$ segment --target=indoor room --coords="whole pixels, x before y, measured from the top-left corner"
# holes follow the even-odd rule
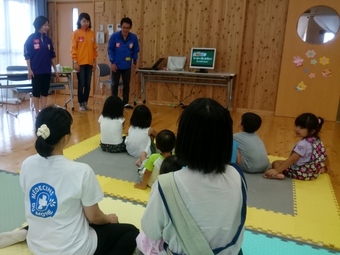
[[[95,208],[85,200],[77,200],[87,222],[94,211],[111,219],[110,223],[134,225],[150,242],[159,238],[149,232],[161,228],[161,233],[175,229],[164,204],[153,204],[161,201],[156,184],[161,179],[160,164],[170,155],[184,161],[174,174],[164,174],[174,176],[180,195],[194,193],[181,198],[194,219],[195,195],[201,194],[200,203],[207,210],[199,213],[205,219],[192,227],[188,225],[190,232],[183,240],[191,236],[198,225],[206,238],[210,254],[306,254],[311,255],[340,254],[340,160],[338,154],[340,150],[340,76],[336,69],[340,64],[340,3],[336,0],[314,0],[304,1],[282,0],[204,0],[162,0],[0,0],[0,93],[1,146],[0,153],[0,196],[3,205],[0,210],[0,254],[40,254],[34,247],[40,242],[33,242],[37,228],[25,228],[41,219],[51,223],[58,208],[50,209],[53,216],[47,215],[42,202],[47,196],[43,191],[27,196],[24,183],[36,176],[35,182],[57,183],[63,191],[80,186],[66,175],[46,174],[55,168],[43,163],[57,151],[66,163],[65,167],[86,165],[94,184],[82,185],[102,199],[95,201]],[[223,135],[228,143],[228,154],[222,159],[227,170],[219,174],[236,174],[239,190],[226,193],[240,195],[239,213],[235,219],[229,218],[230,208],[212,194],[204,194],[206,187],[189,182],[182,190],[178,181],[183,174],[203,162],[217,164],[218,158],[208,158],[216,148],[221,156]],[[224,208],[228,213],[227,222],[241,222],[229,227],[236,232],[234,239],[217,245],[205,231],[204,224],[217,220]],[[45,123],[58,113],[66,118],[54,122],[58,131],[69,123],[66,131],[49,147],[53,151],[41,157],[36,142],[42,139],[47,143],[54,130]],[[182,246],[178,236],[168,241],[170,234],[160,239],[159,249],[174,254],[200,254]],[[165,131],[176,136],[176,141],[165,155],[156,140]],[[146,223],[153,212],[151,208],[162,208],[166,223],[166,227]],[[146,147],[135,153],[128,147],[133,134],[147,143]],[[111,129],[103,125],[107,116],[115,122],[118,134],[111,145],[113,133],[103,134]],[[48,184],[57,195],[51,196],[62,209],[61,196],[57,191],[57,184]],[[44,48],[48,63],[33,60],[39,50]],[[37,174],[23,174],[36,168],[47,172],[40,182]],[[32,218],[33,208],[30,196],[35,198],[40,215]],[[17,234],[2,248],[3,233]],[[162,159],[148,168],[153,154],[160,154]],[[140,109],[145,115],[139,118],[147,124],[133,124]],[[196,159],[192,165],[189,159],[190,151],[196,151]],[[301,144],[308,147],[306,160],[300,150]],[[37,84],[47,82],[49,86],[37,92]],[[202,184],[211,175],[199,172],[202,176]],[[265,157],[256,156],[256,162],[247,161],[249,156],[260,155]],[[33,158],[41,162],[28,167]],[[136,135],[135,129],[147,130],[142,134]],[[192,119],[184,126],[188,114],[192,114]],[[259,170],[254,170],[256,165],[265,165]],[[217,118],[222,111],[226,118]],[[216,115],[212,114],[215,109],[221,109]],[[76,230],[72,230],[73,237],[77,238]],[[41,227],[38,232],[50,231]],[[135,249],[133,254],[144,254]],[[253,127],[247,132],[247,123]],[[231,130],[221,128],[228,124]],[[306,165],[302,171],[295,169]],[[192,126],[192,132],[185,133]]]

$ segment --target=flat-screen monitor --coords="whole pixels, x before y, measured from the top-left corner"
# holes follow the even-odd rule
[[[199,72],[207,72],[207,69],[214,69],[216,53],[216,48],[193,48],[191,49],[190,62],[190,68],[200,69]]]

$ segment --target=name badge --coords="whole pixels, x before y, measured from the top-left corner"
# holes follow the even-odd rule
[[[120,47],[120,43],[118,42],[116,42],[116,47],[119,48]]]
[[[83,42],[84,41],[84,37],[82,36],[79,37],[79,42]]]
[[[35,44],[33,45],[35,50],[41,49],[40,48],[40,44]]]
[[[126,57],[125,61],[126,60],[127,61],[131,61],[131,57]]]

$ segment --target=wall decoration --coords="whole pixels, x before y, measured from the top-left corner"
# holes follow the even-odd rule
[[[309,78],[315,78],[316,74],[315,76],[315,73],[310,73],[309,76]]]
[[[304,68],[304,73],[308,73],[309,71],[309,69],[308,68]]]
[[[311,64],[315,65],[319,62],[315,59],[312,59],[310,62]]]
[[[325,78],[331,77],[332,75],[332,73],[330,69],[324,69],[322,73],[322,77]]]
[[[303,61],[305,61],[299,56],[294,56],[293,59],[293,64],[294,62],[297,67],[299,66],[302,66],[303,65]]]
[[[307,84],[306,86],[302,80],[297,86],[296,89],[297,91],[302,92],[304,90],[306,90],[307,86]]]
[[[297,24],[297,33],[301,39],[305,42],[312,44],[323,44],[328,42],[332,40],[339,31],[340,23],[340,19],[339,15],[336,10],[328,6],[319,5],[306,10],[301,14]]]
[[[314,57],[316,54],[317,53],[313,50],[309,50],[304,54],[308,57],[306,58],[314,58]]]
[[[324,56],[320,58],[319,57],[319,62],[320,64],[325,65],[329,64],[330,62],[329,58],[328,58]]]

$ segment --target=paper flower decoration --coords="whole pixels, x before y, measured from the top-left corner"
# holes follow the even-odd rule
[[[325,65],[329,64],[330,61],[328,60],[330,59],[324,56],[320,58],[319,59],[319,63],[323,65]]]
[[[324,69],[322,73],[322,77],[325,78],[331,77],[332,75],[331,70],[327,69]]]
[[[313,50],[309,50],[304,54],[308,57],[306,58],[314,58],[314,57],[316,54],[317,53]]]
[[[311,64],[315,65],[319,62],[315,59],[312,59],[310,62]]]
[[[305,85],[303,81],[302,81],[297,85],[296,90],[300,92],[304,90],[306,90],[307,86]]]
[[[302,66],[304,60],[299,56],[294,56],[293,59],[293,64],[294,62],[296,66]]]
[[[315,78],[315,73],[310,73],[309,76],[309,78]]]
[[[304,73],[308,73],[309,71],[309,69],[308,68],[304,68]]]

